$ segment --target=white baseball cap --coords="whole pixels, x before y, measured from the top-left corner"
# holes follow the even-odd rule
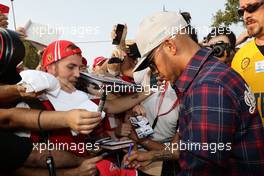
[[[151,52],[154,49],[158,46],[167,38],[172,36],[173,35],[178,33],[183,29],[189,25],[187,23],[181,14],[177,12],[167,11],[165,12],[158,12],[154,14],[151,16],[145,18],[140,24],[136,34],[136,43],[138,48],[141,55],[141,58],[138,63],[135,67],[133,71],[138,71],[143,69],[147,67],[147,61],[148,63],[147,57]]]

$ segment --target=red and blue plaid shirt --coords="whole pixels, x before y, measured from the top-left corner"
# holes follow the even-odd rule
[[[178,94],[181,98],[181,108],[179,116],[179,130],[181,137],[182,149],[187,149],[181,151],[179,162],[182,170],[180,175],[200,175],[204,176],[219,175],[264,175],[264,130],[256,106],[254,96],[245,82],[236,72],[210,55],[210,50],[203,48],[197,52],[188,64],[185,70],[173,86]]]

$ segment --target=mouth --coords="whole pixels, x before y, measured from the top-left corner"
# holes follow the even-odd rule
[[[76,85],[78,80],[73,80],[69,82],[72,83],[70,84]]]

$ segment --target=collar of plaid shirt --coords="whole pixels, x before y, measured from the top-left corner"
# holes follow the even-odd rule
[[[177,81],[173,85],[173,87],[176,92],[178,96],[183,94],[188,88],[190,86],[194,79],[198,74],[201,68],[212,52],[213,51],[207,48],[201,48],[193,57],[186,67],[185,71],[183,72]]]

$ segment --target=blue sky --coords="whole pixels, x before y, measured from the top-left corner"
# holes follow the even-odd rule
[[[93,58],[102,55],[106,57],[110,57],[113,47],[110,41],[110,33],[114,24],[121,23],[126,23],[128,26],[128,39],[133,39],[138,25],[143,18],[163,9],[163,5],[165,5],[166,10],[175,11],[189,11],[192,16],[192,24],[201,30],[198,35],[201,40],[207,33],[212,22],[212,17],[218,9],[224,9],[225,0],[135,0],[131,1],[125,0],[47,0],[14,0],[15,13],[17,26],[24,26],[26,22],[30,19],[35,22],[63,28],[64,32],[62,38],[75,42],[83,51],[83,56],[88,59],[88,63],[92,63]],[[241,25],[232,26],[231,29],[238,35],[242,30],[242,26]],[[13,21],[12,10],[9,15],[9,28],[14,29]],[[0,0],[0,3],[11,6],[10,0]],[[107,41],[105,42],[91,42],[89,41]]]

